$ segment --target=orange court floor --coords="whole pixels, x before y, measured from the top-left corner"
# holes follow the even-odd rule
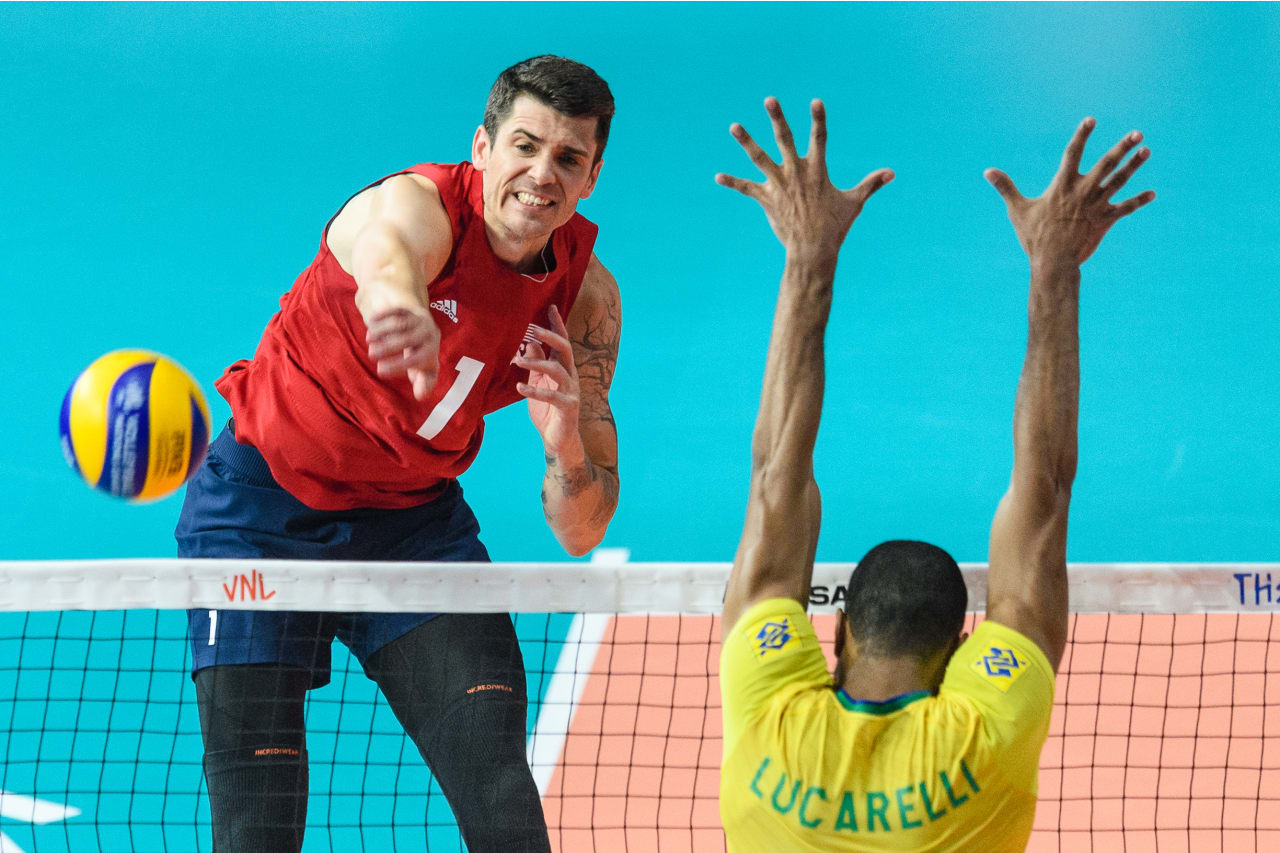
[[[1041,756],[1040,801],[1028,851],[1239,852],[1280,849],[1280,674],[1269,674],[1280,660],[1280,641],[1272,614],[1253,614],[1092,614],[1072,616],[1069,645],[1058,675],[1051,730]],[[556,851],[602,850],[632,853],[710,853],[725,849],[718,811],[721,718],[717,677],[720,627],[717,617],[627,615],[608,618],[593,660],[577,674],[585,680],[543,802]],[[835,617],[821,614],[813,619],[830,661]]]

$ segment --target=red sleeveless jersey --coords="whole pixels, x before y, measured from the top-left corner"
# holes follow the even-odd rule
[[[435,182],[453,230],[453,250],[441,273],[427,286],[431,313],[441,333],[438,380],[427,401],[415,400],[408,379],[380,379],[366,349],[366,327],[355,305],[356,281],[339,266],[323,236],[317,257],[281,299],[281,308],[268,324],[253,359],[233,363],[214,385],[231,405],[238,440],[260,450],[278,484],[312,509],[403,508],[427,502],[470,466],[481,445],[485,414],[522,399],[515,386],[529,374],[509,363],[521,348],[530,324],[549,326],[548,308],[554,304],[568,318],[592,254],[597,227],[578,214],[551,236],[554,268],[546,278],[524,276],[497,260],[489,246],[483,220],[482,177],[468,162],[454,165],[421,164],[408,169]]]

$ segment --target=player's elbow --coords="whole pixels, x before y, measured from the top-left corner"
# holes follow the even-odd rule
[[[754,463],[749,489],[749,500],[769,513],[787,516],[809,510],[815,501],[821,503],[811,464],[785,464],[775,459],[770,463]]]
[[[567,532],[557,537],[565,552],[573,557],[581,557],[586,555],[599,545],[603,540],[605,532],[602,528],[598,533],[585,533]]]
[[[1049,473],[1049,484],[1053,492],[1054,500],[1069,500],[1076,475],[1078,454],[1073,446],[1059,455]]]
[[[572,524],[552,525],[553,534],[569,556],[580,557],[585,555],[601,544],[607,531],[608,524],[612,516],[612,510],[606,516]]]
[[[1015,430],[1014,449],[1015,453],[1014,480],[1021,483],[1026,490],[1040,493],[1045,501],[1058,501],[1064,494],[1068,500],[1076,476],[1078,460],[1078,452],[1075,441],[1059,441],[1050,434],[1038,435],[1030,431],[1022,432]]]
[[[753,482],[762,476],[768,469],[773,456],[771,444],[765,436],[761,435],[761,431],[757,429],[752,441],[751,454],[751,476]]]
[[[1040,517],[1044,519],[1048,525],[1054,527],[1064,522],[1068,515],[1072,493],[1072,480],[1055,480],[1037,493],[1036,502],[1040,510]]]
[[[1027,517],[1048,523],[1067,516],[1072,495],[1074,476],[1074,466],[1069,470],[1050,468],[1025,472],[1016,471],[1005,500],[1021,504]]]

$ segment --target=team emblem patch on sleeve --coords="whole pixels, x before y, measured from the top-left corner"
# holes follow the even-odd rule
[[[775,616],[756,621],[746,629],[746,637],[752,650],[753,656],[758,662],[770,661],[799,649],[802,645],[789,616]]]
[[[1029,660],[1012,649],[990,646],[986,653],[977,658],[970,666],[983,679],[1003,692],[1007,692],[1010,687],[1031,665]]]

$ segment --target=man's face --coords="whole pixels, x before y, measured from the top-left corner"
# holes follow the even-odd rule
[[[508,116],[498,128],[495,140],[482,127],[477,130],[473,143],[473,166],[482,171],[485,222],[505,239],[520,241],[544,239],[556,228],[570,221],[578,202],[591,194],[602,164],[595,160],[597,117],[569,117],[529,95],[517,96]]]

